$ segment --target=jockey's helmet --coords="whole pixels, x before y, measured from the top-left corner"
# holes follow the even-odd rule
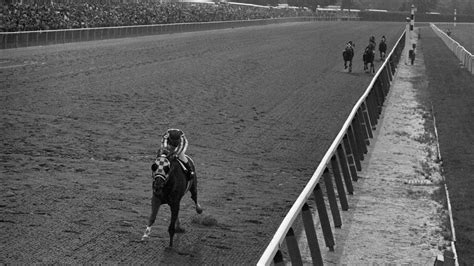
[[[175,147],[179,146],[181,139],[182,131],[178,130],[169,130],[168,135],[168,144]]]

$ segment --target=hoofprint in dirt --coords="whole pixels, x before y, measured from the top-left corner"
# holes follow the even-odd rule
[[[430,111],[430,107],[419,101],[418,91],[427,87],[423,56],[420,52],[414,66],[409,66],[401,62],[398,68],[381,117],[362,167],[358,181],[354,183],[354,195],[348,195],[349,210],[342,213],[342,228],[333,228],[336,244],[335,251],[329,251],[324,245],[324,237],[320,229],[318,235],[325,265],[359,265],[392,263],[401,264],[430,265],[435,259],[450,243],[448,239],[450,228],[445,226],[448,219],[447,209],[442,203],[444,190],[436,143]],[[310,252],[305,248],[307,262],[310,262]],[[303,233],[300,242],[305,242]],[[319,220],[315,212],[315,221]]]
[[[434,32],[428,26],[421,29],[423,44],[421,48],[426,63],[428,87],[420,91],[420,99],[426,105],[432,105],[436,118],[440,147],[445,179],[449,192],[452,207],[456,237],[456,248],[459,258],[460,265],[474,265],[474,173],[474,125],[473,121],[474,113],[474,75],[470,74],[465,68],[460,67],[459,61],[454,54]],[[472,28],[466,36],[470,34],[474,39]]]
[[[362,66],[356,66],[351,74],[342,71],[340,52],[350,35],[355,43],[366,43],[370,35],[387,36],[391,47],[403,31],[403,26],[396,23],[297,23],[92,42],[0,51],[3,64],[1,70],[1,187],[1,233],[0,263],[67,263],[204,264],[255,263],[286,213],[308,180],[356,101],[370,82],[371,77],[362,73]],[[180,215],[187,232],[176,237],[174,249],[167,249],[169,209],[164,207],[160,211],[149,241],[140,241],[150,212],[151,182],[151,167],[161,134],[170,126],[183,129],[191,143],[188,152],[197,164],[199,200],[204,209],[202,218],[195,214],[191,198],[183,198]],[[355,55],[361,56],[361,45]]]

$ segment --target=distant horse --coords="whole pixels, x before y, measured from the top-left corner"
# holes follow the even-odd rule
[[[347,69],[348,66],[349,68],[348,72],[352,72],[352,61],[354,54],[354,50],[352,46],[351,45],[347,45],[343,52],[344,68],[345,69]],[[349,64],[347,67],[347,63],[349,63]]]
[[[195,209],[198,214],[202,213],[202,209],[197,200],[197,176],[190,180],[188,180],[188,174],[177,157],[170,158],[163,154],[155,160],[151,167],[153,180],[152,189],[153,187],[152,204],[152,209],[148,224],[142,239],[143,240],[149,236],[151,232],[151,227],[154,223],[160,206],[167,203],[170,207],[171,213],[171,220],[168,229],[170,240],[169,246],[173,247],[173,239],[175,232],[181,233],[185,231],[180,226],[178,215],[180,207],[180,202],[182,198],[189,189],[191,193],[191,197],[195,204]],[[187,156],[190,163],[194,166],[194,162]]]
[[[380,60],[383,61],[385,60],[386,53],[387,47],[386,42],[384,41],[380,42],[379,44]]]
[[[369,46],[365,49],[363,56],[364,67],[364,71],[368,73],[375,73],[375,69],[374,64],[375,53],[373,49]],[[370,67],[368,66],[370,63]]]

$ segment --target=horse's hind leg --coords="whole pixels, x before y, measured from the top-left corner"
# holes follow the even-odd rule
[[[155,195],[153,195],[151,201],[152,209],[146,229],[143,236],[142,235],[142,240],[143,240],[149,236],[151,232],[151,227],[154,223],[155,222],[158,211],[161,204],[158,199]]]
[[[192,180],[192,184],[190,188],[191,196],[192,199],[195,203],[195,208],[197,213],[200,214],[201,214],[203,210],[199,203],[198,204],[197,197],[197,177],[196,177]]]

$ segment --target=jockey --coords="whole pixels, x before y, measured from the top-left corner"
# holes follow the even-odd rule
[[[350,41],[346,44],[346,48],[353,50],[354,45],[352,41]]]
[[[375,50],[376,46],[375,37],[373,36],[372,35],[369,39],[369,43],[368,47],[373,51]]]
[[[381,41],[379,44],[379,48],[380,56],[381,60],[385,59],[385,54],[387,47],[386,43],[386,39],[385,36],[382,36]]]
[[[185,166],[189,172],[189,179],[193,179],[195,176],[195,170],[193,165],[189,161],[185,154],[188,146],[188,141],[183,131],[179,129],[168,129],[162,137],[160,145],[160,149],[158,151],[157,157],[162,156],[160,155],[165,154],[170,157],[177,157]]]
[[[347,69],[347,61],[349,61],[349,65],[350,69],[351,72],[352,62],[352,58],[354,54],[354,49],[353,47],[355,46],[352,41],[350,41],[346,43],[346,46],[344,50],[343,50],[344,68],[345,69]]]

